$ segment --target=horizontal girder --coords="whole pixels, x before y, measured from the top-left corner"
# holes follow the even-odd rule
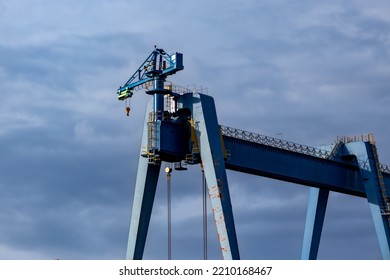
[[[223,135],[224,144],[228,155],[225,165],[227,169],[266,177],[314,187],[327,189],[333,191],[362,197],[366,197],[359,168],[353,164],[334,160],[275,147],[229,136]],[[390,174],[382,172],[384,180],[386,185],[390,185]]]

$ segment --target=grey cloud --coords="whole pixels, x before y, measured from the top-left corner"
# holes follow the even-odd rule
[[[115,91],[136,69],[156,44],[166,50],[184,52],[185,70],[172,77],[173,82],[186,86],[195,83],[209,88],[209,94],[215,98],[220,123],[313,146],[330,143],[339,135],[375,132],[382,162],[390,163],[388,140],[390,136],[386,123],[388,116],[388,22],[375,11],[381,6],[366,9],[358,3],[333,1],[314,4],[308,1],[287,4],[282,1],[228,1],[224,4],[202,1],[159,3],[154,10],[141,1],[129,5],[126,1],[116,1],[108,7],[102,2],[94,3],[91,13],[85,15],[85,6],[77,2],[75,9],[67,12],[68,18],[38,17],[39,13],[31,13],[31,25],[25,16],[29,8],[49,13],[54,9],[68,9],[67,4],[33,7],[26,4],[21,11],[12,1],[0,12],[6,20],[2,20],[0,52],[0,88],[2,99],[0,106],[0,188],[2,195],[0,199],[0,258],[124,259],[145,105],[149,97],[140,92],[133,96],[131,118],[125,118],[122,104],[116,100]],[[242,257],[246,259],[296,259],[300,256],[308,188],[233,172],[228,172]],[[332,194],[325,224],[319,259],[380,259],[366,201]],[[200,172],[197,166],[184,173],[173,175],[173,208],[181,213],[173,213],[173,257],[181,259],[202,259],[200,187]],[[166,259],[166,197],[165,178],[161,173],[145,254],[146,259]],[[218,241],[212,219],[209,212],[209,258],[220,259]],[[19,9],[22,17],[19,22],[8,21]],[[188,208],[183,210],[183,204],[188,203]]]

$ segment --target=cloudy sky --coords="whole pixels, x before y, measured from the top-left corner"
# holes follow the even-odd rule
[[[131,100],[131,117],[125,117],[124,104],[116,100],[116,89],[130,77],[156,45],[170,52],[183,52],[185,69],[170,78],[176,85],[205,88],[215,99],[220,124],[314,146],[332,143],[336,136],[375,133],[381,163],[390,163],[390,109],[390,3],[384,0],[308,1],[255,0],[239,1],[180,0],[160,1],[123,0],[99,1],[0,0],[0,259],[125,259],[132,200],[145,107],[149,97],[139,91]],[[242,259],[300,259],[308,191],[306,187],[229,171],[228,175]],[[377,259],[381,258],[367,203],[364,199],[331,193],[318,259]],[[203,259],[201,178],[199,166],[193,166],[186,173],[173,172],[173,209],[172,258],[177,259]],[[166,179],[161,176],[144,256],[148,259],[167,259],[166,211]],[[209,259],[221,259],[215,230],[209,213]]]

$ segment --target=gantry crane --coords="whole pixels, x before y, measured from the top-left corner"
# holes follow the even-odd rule
[[[156,48],[125,84],[117,90],[118,100],[125,100],[133,95],[133,90],[140,86],[148,84],[146,93],[154,96],[147,106],[139,160],[127,250],[127,259],[142,259],[160,170],[162,162],[175,163],[176,169],[185,169],[185,164],[201,164],[204,172],[222,254],[224,259],[239,259],[240,257],[226,173],[226,169],[262,176],[309,186],[310,190],[301,259],[316,259],[328,200],[329,192],[333,191],[367,198],[383,258],[390,259],[390,191],[385,187],[390,185],[390,167],[380,164],[374,139],[372,134],[356,137],[339,137],[334,144],[320,148],[315,148],[219,125],[213,97],[194,91],[186,90],[179,92],[164,84],[167,77],[183,69],[183,55],[179,53],[168,55],[164,50]]]

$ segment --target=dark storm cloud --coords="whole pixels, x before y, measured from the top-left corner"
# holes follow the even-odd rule
[[[107,72],[110,68],[126,66],[107,46],[114,37],[110,35],[103,38],[74,38],[43,46],[38,46],[13,48],[6,46],[1,49],[3,76],[2,89],[7,95],[3,98],[0,145],[2,175],[0,181],[2,213],[1,238],[3,246],[0,252],[0,258],[63,258],[67,259],[104,258],[119,258],[125,252],[122,244],[126,243],[126,233],[128,225],[122,221],[129,219],[128,206],[130,193],[127,172],[130,168],[134,169],[136,165],[131,166],[129,158],[122,152],[133,143],[138,143],[140,137],[127,138],[121,129],[113,124],[117,121],[115,114],[106,115],[108,110],[104,108],[99,93],[103,93],[99,80],[89,85],[89,76],[98,75],[99,71]],[[123,44],[123,36],[119,33],[114,41]],[[114,97],[115,87],[106,96]]]
[[[156,44],[168,51],[184,52],[185,70],[172,77],[173,82],[185,86],[194,84],[206,87],[215,99],[220,123],[313,146],[331,143],[336,136],[375,132],[382,162],[390,163],[389,129],[387,125],[389,97],[389,26],[387,1],[367,4],[363,1],[328,1],[324,3],[272,1],[228,1],[223,3],[206,1],[154,1],[155,7],[144,1],[119,1],[72,2],[64,3],[19,1],[0,4],[0,152],[1,156],[0,167],[0,258],[63,259],[124,259],[145,106],[149,97],[138,91],[132,101],[131,118],[125,118],[122,104],[116,100],[115,91],[140,65]],[[245,259],[296,259],[300,257],[308,188],[233,172],[228,172],[241,255]],[[376,259],[380,257],[368,207],[364,200],[341,195],[331,195],[319,257],[325,259],[349,258]],[[201,180],[199,166],[193,166],[188,172],[173,174],[173,257],[181,259],[202,259],[202,228]],[[166,181],[161,173],[145,254],[148,259],[166,259]],[[209,212],[209,258],[221,258],[215,228]]]
[[[94,139],[86,144],[80,143],[73,137],[72,123],[56,122],[62,129],[51,129],[47,126],[43,129],[26,129],[8,136],[8,140],[2,138],[1,145],[2,162],[1,166],[2,174],[9,174],[2,177],[0,183],[2,193],[1,202],[5,216],[1,227],[3,240],[21,250],[39,253],[46,258],[86,258],[84,254],[75,252],[95,251],[97,258],[115,258],[110,251],[116,248],[100,248],[96,243],[101,240],[94,233],[99,231],[99,236],[105,235],[107,239],[104,243],[108,245],[118,233],[112,229],[123,228],[125,233],[127,225],[121,225],[120,221],[129,217],[123,208],[129,201],[121,193],[131,194],[127,189],[125,171],[121,165],[126,165],[124,158],[120,159],[122,153],[113,141],[94,143]],[[102,120],[100,129],[105,126]],[[119,138],[118,145],[122,144]],[[6,254],[1,258],[7,258]]]

